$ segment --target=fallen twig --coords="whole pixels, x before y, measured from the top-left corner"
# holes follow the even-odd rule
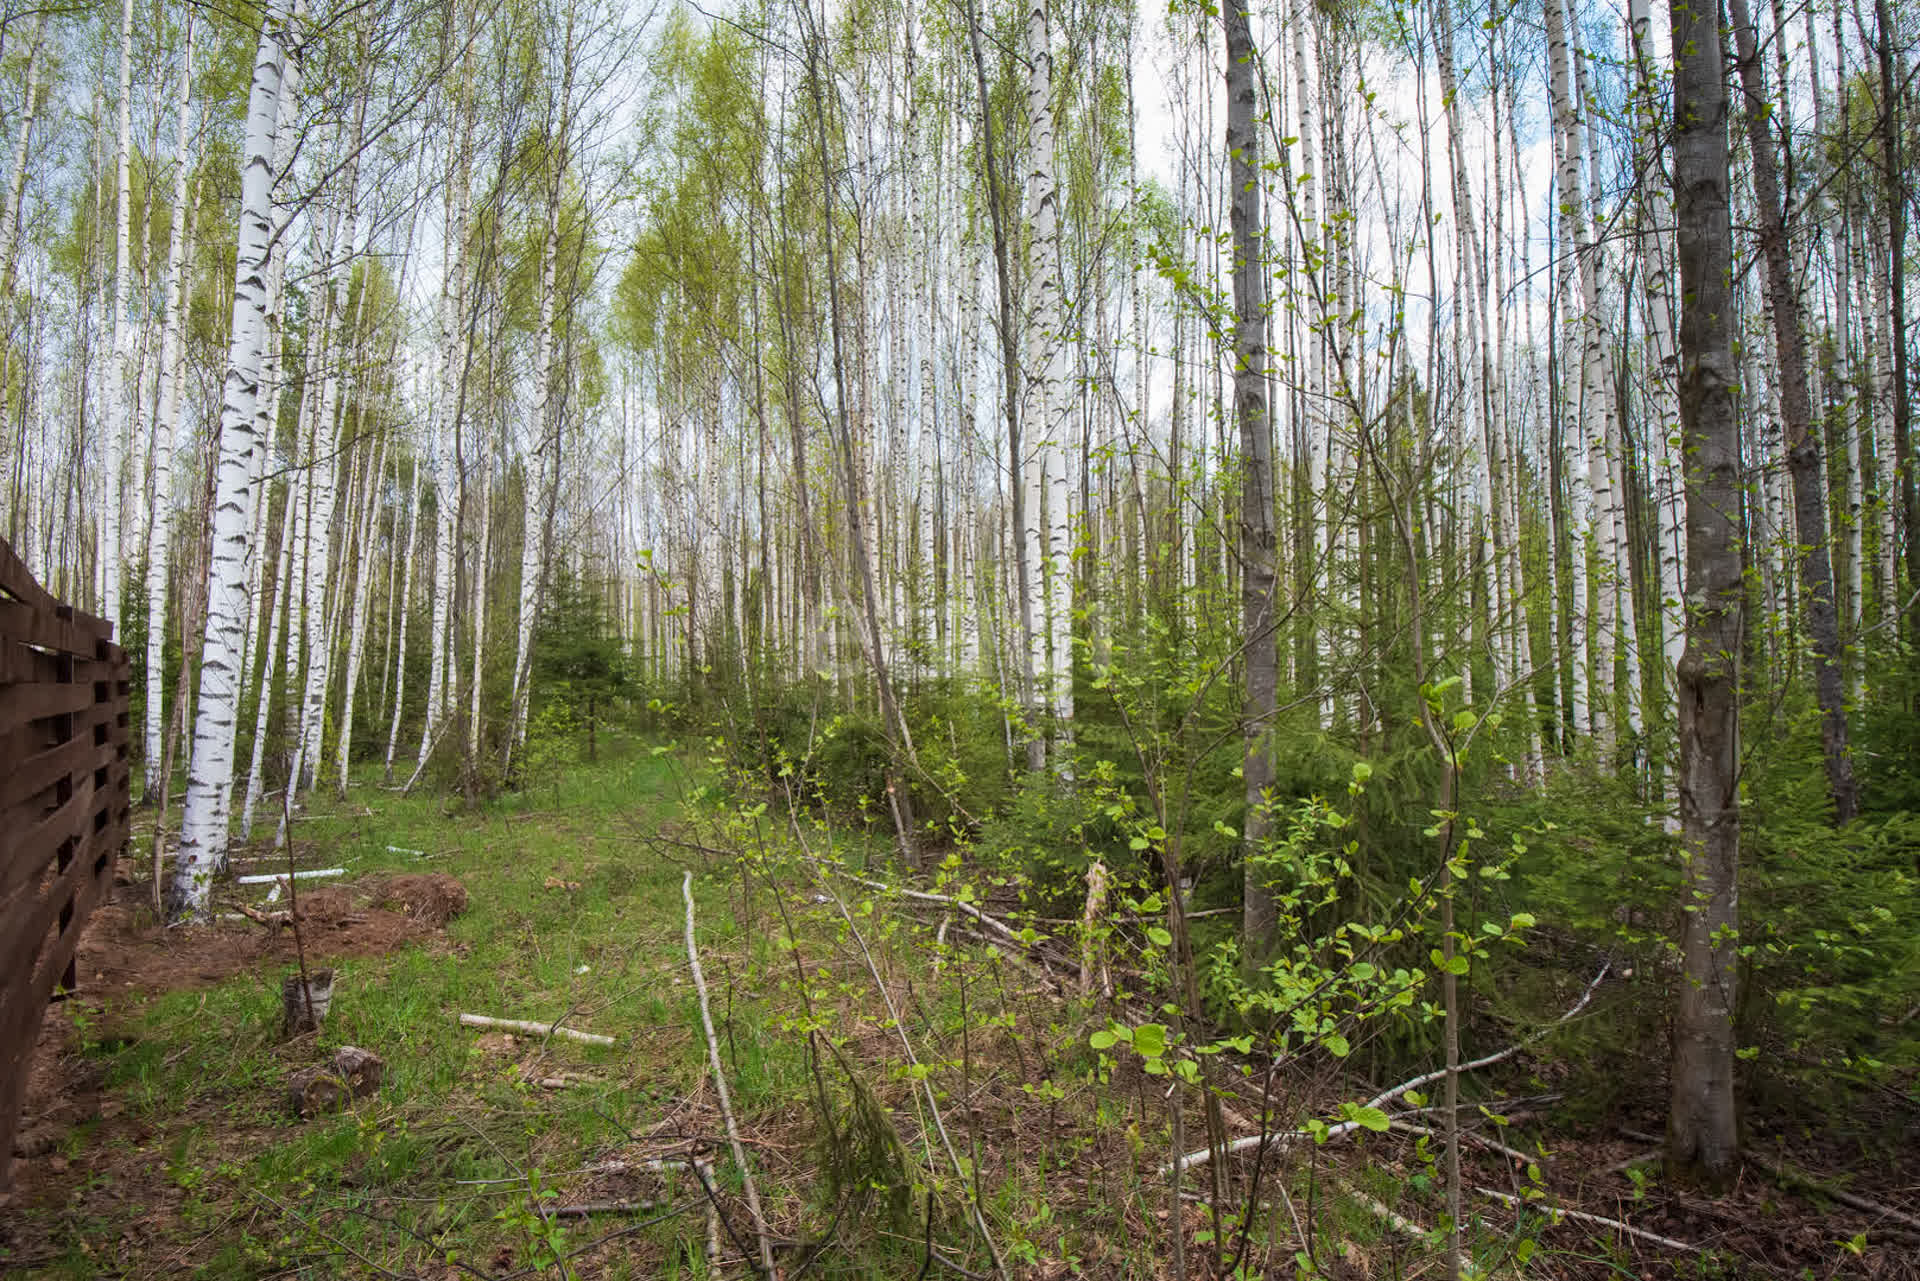
[[[239,916],[270,928],[274,929],[291,924],[291,913],[285,911],[266,913],[241,902],[233,902],[228,905],[234,908]]]
[[[1464,1130],[1460,1132],[1461,1139],[1468,1143],[1500,1154],[1523,1165],[1536,1164],[1546,1161],[1546,1157],[1536,1154],[1529,1154],[1472,1131]],[[1431,1128],[1393,1118],[1390,1122],[1391,1130],[1432,1138],[1440,1137],[1439,1132]]]
[[[739,1136],[710,1011],[709,997],[698,953],[695,929],[695,910],[691,887],[693,874],[690,870],[683,873],[683,896],[685,904],[685,937],[690,969],[695,987],[720,1109],[734,1159],[741,1172],[748,1207],[753,1218],[762,1270],[769,1279],[776,1276],[771,1243],[752,1171]]]
[[[1633,1237],[1677,1251],[1693,1253],[1701,1248],[1693,1244],[1662,1236],[1609,1217],[1549,1205],[1536,1201],[1531,1202],[1514,1195],[1482,1187],[1475,1187],[1472,1191],[1513,1207],[1538,1209],[1559,1219],[1568,1219],[1613,1229]]]
[[[972,1183],[967,1178],[967,1167],[960,1159],[935,1098],[928,1073],[920,1070],[919,1081],[934,1130],[965,1190],[975,1228],[991,1258],[997,1275],[1009,1275],[1006,1265],[980,1205]],[[824,875],[817,883],[830,897],[860,951],[864,963],[889,1016],[889,1026],[900,1043],[910,1066],[919,1070],[920,1064],[897,1008],[864,937],[844,901]],[[860,883],[884,889],[888,888],[855,876],[824,862],[807,850],[807,857],[817,871],[832,869]],[[924,896],[946,901],[972,915],[979,916],[971,907],[942,896]],[[959,1268],[936,1252],[934,1258],[948,1268]]]
[[[1432,1233],[1418,1224],[1406,1218],[1374,1197],[1341,1181],[1337,1186],[1343,1195],[1407,1237],[1424,1242],[1432,1240]]]
[[[578,1031],[570,1028],[524,1020],[506,1019],[462,1012],[458,1017],[461,1025],[467,1027],[515,1032],[533,1036],[554,1037],[594,1046],[611,1047],[616,1043],[614,1037]]]
[[[1019,933],[1006,924],[956,897],[892,886],[865,878],[832,863],[823,861],[821,865],[826,869],[865,887],[885,893],[896,894],[909,900],[938,905],[960,911],[1015,945],[1025,946]]]
[[[1603,964],[1577,1002],[1551,1024],[1501,1050],[1459,1066],[1461,1072],[1476,1070],[1503,1061],[1575,1017],[1586,1007],[1595,991],[1610,969],[1611,961]],[[1265,1144],[1284,1144],[1315,1136],[1304,1130],[1291,1130],[1244,1137],[1227,1143],[1223,1151],[1228,1155],[1254,1150]],[[1446,1076],[1446,1068],[1441,1068],[1422,1074],[1379,1093],[1365,1103],[1363,1108],[1377,1108],[1413,1090]],[[1190,1169],[1207,1164],[1213,1157],[1208,1149],[1200,1149],[1178,1159],[1182,1169]],[[1324,1138],[1340,1137],[1361,1127],[1359,1121],[1350,1120],[1327,1126]],[[1169,1161],[1159,1168],[1162,1178],[1172,1172],[1174,1162]]]
[[[585,1217],[601,1214],[623,1214],[640,1213],[662,1208],[673,1203],[662,1200],[641,1200],[643,1201],[589,1202],[564,1206],[552,1206],[536,1204],[533,1208],[544,1218],[556,1218]]]
[[[1813,1176],[1785,1165],[1773,1163],[1750,1151],[1745,1160],[1784,1186],[1802,1188],[1858,1211],[1882,1217],[1915,1229],[1920,1229],[1920,1217],[1820,1181]]]

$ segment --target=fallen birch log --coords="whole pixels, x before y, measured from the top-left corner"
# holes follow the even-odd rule
[[[252,874],[235,877],[235,883],[239,885],[267,885],[283,880],[288,874],[284,872],[267,874]],[[346,868],[328,868],[322,869],[296,871],[292,874],[296,880],[306,880],[341,876],[346,874]]]
[[[505,1019],[462,1012],[458,1019],[460,1025],[473,1028],[514,1032],[532,1036],[555,1037],[593,1046],[612,1047],[616,1043],[614,1037],[579,1031],[554,1024],[550,1025],[526,1020]]]

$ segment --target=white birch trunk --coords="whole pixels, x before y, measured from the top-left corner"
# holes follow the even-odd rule
[[[107,364],[106,445],[102,540],[99,552],[103,572],[101,616],[116,624],[121,616],[122,568],[126,539],[124,525],[127,455],[134,437],[138,392],[133,350],[134,334],[130,319],[132,275],[130,228],[131,220],[130,131],[132,0],[123,0],[122,7],[117,163],[116,251],[112,287],[112,350]]]
[[[251,840],[254,821],[264,789],[265,753],[274,685],[286,657],[284,653],[285,621],[291,613],[292,570],[299,531],[299,513],[304,504],[303,486],[297,472],[288,485],[278,559],[276,563],[277,584],[269,606],[268,633],[259,661],[258,694],[251,756],[242,809],[240,835],[243,842]],[[260,505],[267,506],[264,496]]]
[[[385,782],[391,783],[404,706],[408,625],[412,605],[422,498],[421,478],[424,460],[416,453],[413,459],[408,506],[408,530],[404,560],[403,581],[400,591],[396,618],[389,618],[389,629],[398,628],[394,649],[394,675],[392,689],[392,712],[385,758]]]
[[[21,211],[30,143],[39,110],[42,39],[45,12],[37,14],[29,41],[25,100],[14,147],[6,198],[0,209],[0,315],[13,315]],[[12,466],[16,480],[9,486],[14,509],[8,515],[15,548],[29,568],[46,577],[36,566],[31,521],[42,508],[36,500],[39,473],[44,466],[45,448],[30,449],[29,420],[23,413],[17,434],[12,437],[17,451]],[[11,423],[12,343],[0,341],[0,440],[7,440]],[[50,532],[54,521],[49,517],[42,517],[42,532]]]
[[[1611,675],[1612,651],[1606,637],[1612,614],[1604,604],[1607,594],[1602,583],[1599,634],[1589,627],[1589,536],[1595,534],[1594,481],[1605,477],[1604,429],[1598,434],[1602,444],[1597,469],[1586,413],[1595,381],[1604,382],[1604,369],[1595,367],[1595,358],[1604,359],[1604,348],[1596,340],[1597,280],[1591,256],[1585,252],[1582,150],[1571,93],[1569,59],[1561,0],[1545,0],[1559,211],[1562,308],[1582,318],[1578,327],[1569,319],[1561,371],[1563,382],[1571,377],[1579,391],[1566,401],[1573,412],[1567,430],[1580,432],[1587,443],[1580,456],[1568,447],[1570,573],[1573,602],[1569,627],[1572,635],[1574,728],[1604,739],[1608,717],[1600,710]],[[1569,369],[1576,344],[1581,354],[1577,372]],[[1577,296],[1574,287],[1577,274],[1580,287]]]
[[[1672,224],[1672,202],[1663,169],[1650,161],[1661,145],[1657,93],[1647,41],[1650,24],[1649,0],[1630,0],[1629,26],[1636,66],[1637,152],[1647,160],[1641,185],[1642,208],[1635,248],[1639,256],[1647,327],[1646,362],[1649,397],[1649,436],[1660,581],[1662,657],[1662,689],[1671,694],[1685,642],[1683,567],[1686,561],[1684,475],[1679,446],[1681,432],[1677,386],[1679,367],[1668,227]],[[1673,811],[1666,819],[1670,830],[1678,832],[1677,798],[1668,787]]]
[[[159,384],[153,430],[146,583],[147,606],[146,701],[144,724],[144,795],[156,795],[160,785],[164,712],[164,659],[173,480],[173,457],[184,370],[182,332],[184,291],[182,285],[188,254],[188,176],[191,165],[189,129],[193,57],[194,17],[190,12],[185,19],[178,110],[175,181],[159,369]]]
[[[1060,269],[1058,186],[1055,171],[1055,129],[1050,25],[1046,0],[1029,0],[1025,23],[1026,101],[1029,130],[1028,214],[1031,232],[1028,286],[1034,293],[1027,329],[1028,403],[1025,473],[1028,567],[1039,617],[1033,630],[1033,664],[1044,708],[1063,744],[1071,741],[1072,710],[1072,523],[1065,452],[1071,433],[1071,405],[1061,384],[1065,370],[1063,285]]]
[[[1876,509],[1880,622],[1893,635],[1904,605],[1899,596],[1897,568],[1898,541],[1895,514],[1900,501],[1896,467],[1893,404],[1895,391],[1892,352],[1893,325],[1884,231],[1876,224],[1871,239],[1871,264],[1866,274],[1872,279],[1872,303],[1868,329],[1870,415],[1877,494]],[[1908,529],[1907,537],[1920,537],[1920,531]]]
[[[550,527],[557,489],[560,444],[553,372],[555,297],[555,279],[559,249],[561,195],[568,161],[573,65],[573,8],[569,6],[562,52],[563,72],[559,109],[553,125],[558,138],[556,154],[551,156],[540,272],[539,321],[536,337],[534,415],[528,448],[523,454],[523,535],[512,702],[512,720],[507,749],[509,766],[513,752],[525,743],[530,702],[532,644],[550,552]]]
[[[366,489],[355,564],[354,589],[347,624],[347,657],[344,678],[336,756],[339,795],[344,796],[349,779],[353,725],[355,718],[357,688],[361,674],[375,563],[374,549],[387,455],[392,452],[388,438],[383,435],[377,443]]]
[[[250,469],[265,332],[269,258],[273,233],[274,137],[281,97],[297,94],[298,64],[287,57],[283,41],[305,10],[300,0],[290,21],[279,0],[267,0],[249,96],[230,351],[226,376],[208,572],[207,608],[193,746],[170,913],[174,918],[206,919],[212,879],[224,859],[227,844],[240,674],[238,662],[246,616],[245,586],[252,479]]]
[[[468,241],[471,113],[463,101],[459,136],[455,142],[454,175],[449,197],[448,228],[445,253],[450,257],[439,300],[439,388],[433,416],[433,452],[437,518],[428,702],[418,759],[424,765],[447,711],[449,666],[453,658],[449,631],[454,583],[454,544],[457,533],[456,479],[451,458],[460,423],[462,331],[469,248]],[[464,68],[458,93],[463,99],[469,91]]]

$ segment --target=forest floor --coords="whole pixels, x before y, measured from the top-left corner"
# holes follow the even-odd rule
[[[558,775],[549,785],[468,810],[367,784],[295,821],[294,865],[347,871],[299,892],[305,964],[336,971],[332,1005],[319,1036],[282,1037],[281,984],[299,965],[292,933],[244,919],[176,932],[156,927],[139,866],[88,930],[78,995],[48,1011],[0,1230],[0,1269],[10,1275],[511,1277],[740,1276],[759,1251],[689,966],[682,874],[691,871],[698,947],[724,1080],[781,1276],[984,1276],[993,1261],[975,1224],[984,1223],[1008,1272],[1032,1278],[1214,1276],[1212,1215],[1190,1199],[1175,1224],[1163,1163],[1173,1140],[1204,1147],[1204,1113],[1193,1101],[1172,1126],[1167,1079],[1091,1052],[1088,1032],[1108,1025],[1042,945],[994,943],[990,923],[838,876],[816,842],[798,862],[765,860],[770,819],[694,786],[675,756],[643,755]],[[1542,1051],[1518,1054],[1466,1088],[1501,1123],[1478,1125],[1465,1153],[1472,1259],[1496,1276],[1920,1278],[1920,1157],[1911,1145],[1869,1162],[1805,1132],[1718,1203],[1660,1187],[1657,1095],[1574,1121],[1555,1109],[1561,1067]],[[1379,1278],[1445,1275],[1431,1229],[1445,1209],[1419,1115],[1394,1130],[1284,1146],[1266,1162],[1271,1221],[1256,1222],[1242,1275]],[[349,1043],[382,1056],[385,1078],[370,1095],[304,1120],[288,1108],[286,1079]],[[1375,1092],[1324,1070],[1282,1084],[1293,1116]],[[612,1048],[459,1025],[462,1012],[533,1021],[614,1037]],[[1261,1101],[1241,1079],[1224,1108],[1231,1135],[1257,1133]],[[841,832],[832,857],[863,867],[867,841]],[[1236,1158],[1227,1189],[1243,1196],[1253,1162]],[[1192,1196],[1212,1188],[1207,1170],[1185,1175]]]

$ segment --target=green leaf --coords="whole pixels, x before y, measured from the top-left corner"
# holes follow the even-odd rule
[[[1118,1038],[1110,1030],[1102,1029],[1092,1033],[1089,1038],[1089,1045],[1094,1049],[1103,1051],[1109,1049],[1116,1044]]]
[[[1323,1046],[1336,1058],[1344,1058],[1348,1056],[1351,1048],[1347,1038],[1338,1032],[1332,1032],[1322,1039]]]
[[[1152,926],[1146,930],[1147,936],[1152,943],[1161,948],[1171,947],[1174,938],[1169,931],[1162,927]]]
[[[1163,1024],[1149,1023],[1134,1027],[1132,1037],[1134,1047],[1139,1053],[1150,1059],[1157,1058],[1163,1055],[1166,1049],[1166,1029]]]
[[[1376,1107],[1366,1107],[1346,1102],[1341,1109],[1343,1117],[1370,1131],[1384,1134],[1390,1127],[1390,1119],[1384,1110]]]

